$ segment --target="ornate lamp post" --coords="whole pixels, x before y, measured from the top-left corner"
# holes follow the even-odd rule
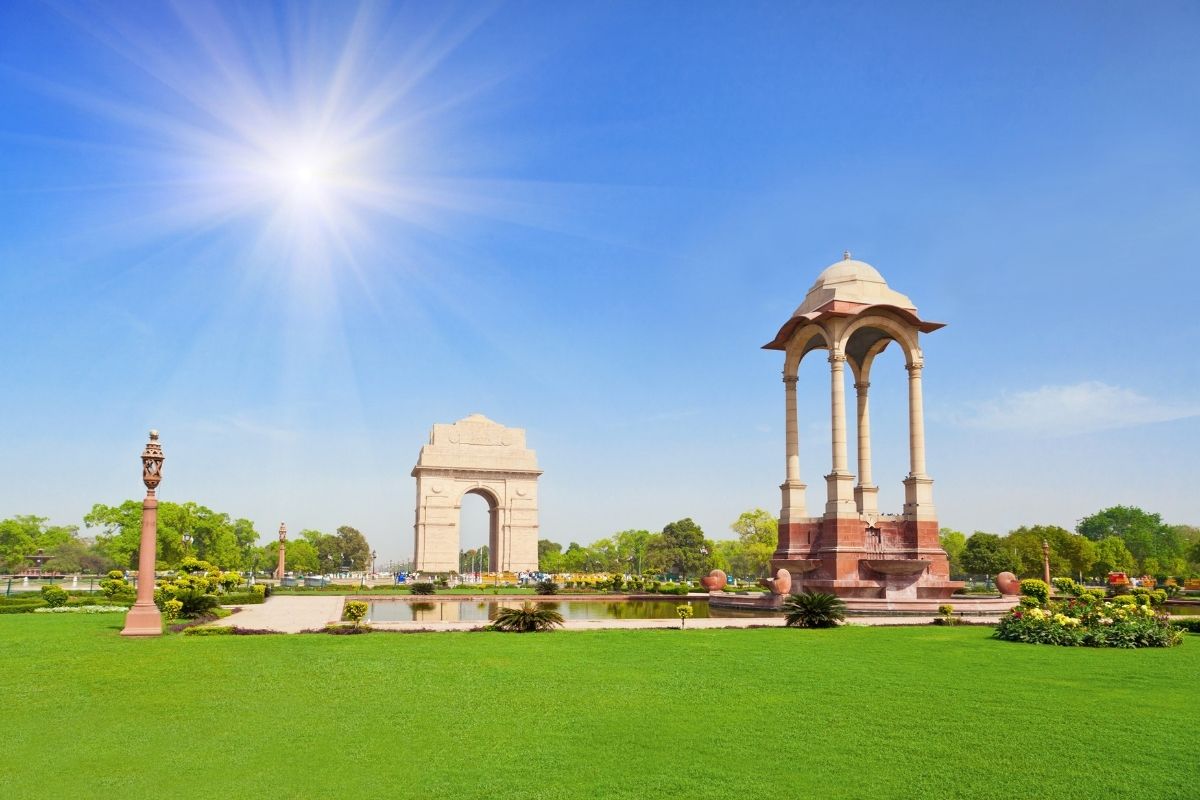
[[[181,536],[185,556],[190,554],[190,547],[193,537],[191,533],[184,532]]]
[[[1051,586],[1050,553],[1050,547],[1047,540],[1044,539],[1042,544],[1043,556],[1043,579],[1047,586]]]
[[[371,567],[370,571],[373,577],[375,575],[376,567],[376,563],[377,553],[373,548],[370,555],[371,561]]]
[[[278,581],[282,582],[285,572],[285,555],[287,536],[286,525],[282,521],[279,530],[279,538],[278,561],[277,568],[275,572],[275,576]]]
[[[157,508],[156,489],[161,479],[161,469],[164,457],[156,430],[150,430],[148,442],[141,457],[143,464],[143,480],[147,493],[143,503],[142,530],[139,549],[137,600],[127,615],[125,627],[120,633],[124,636],[160,636],[162,632],[161,614],[154,602],[156,551],[157,539]]]

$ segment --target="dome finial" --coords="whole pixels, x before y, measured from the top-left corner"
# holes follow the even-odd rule
[[[851,256],[851,254],[849,250],[844,250],[843,253],[843,260],[850,260]]]

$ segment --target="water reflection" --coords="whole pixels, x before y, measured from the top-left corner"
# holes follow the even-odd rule
[[[520,597],[485,601],[448,599],[444,600],[412,602],[394,599],[369,600],[370,609],[368,619],[373,622],[474,622],[485,623],[494,619],[498,610],[503,607],[520,607],[524,601]],[[689,601],[683,598],[667,600],[576,601],[568,600],[548,602],[543,605],[559,612],[567,620],[675,619],[677,605]],[[690,599],[696,618],[721,617],[752,617],[775,616],[775,613],[721,608],[710,610],[707,599]]]

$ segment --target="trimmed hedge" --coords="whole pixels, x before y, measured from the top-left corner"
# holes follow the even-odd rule
[[[249,592],[229,593],[218,596],[222,605],[235,605],[260,604],[264,602],[265,598],[263,593],[254,591]]]

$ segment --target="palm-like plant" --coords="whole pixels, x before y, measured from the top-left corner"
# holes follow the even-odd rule
[[[549,631],[563,624],[564,618],[559,612],[543,604],[535,604],[527,600],[521,607],[503,607],[498,610],[492,627],[496,630],[508,632],[530,632]]]
[[[834,594],[807,590],[803,593],[791,594],[783,604],[786,625],[804,628],[825,628],[834,627],[845,618],[846,604]]]

